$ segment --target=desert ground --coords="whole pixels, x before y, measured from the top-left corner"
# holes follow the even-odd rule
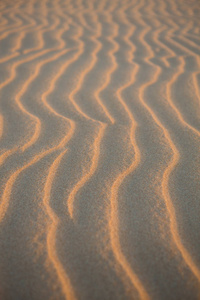
[[[200,0],[6,0],[0,0],[0,300],[7,300],[164,300],[200,300]]]

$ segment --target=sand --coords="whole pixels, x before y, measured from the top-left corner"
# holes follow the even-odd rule
[[[0,0],[0,191],[0,300],[24,300],[67,299],[71,300],[164,299],[169,300],[200,299],[200,17],[200,2],[196,0],[19,0]]]

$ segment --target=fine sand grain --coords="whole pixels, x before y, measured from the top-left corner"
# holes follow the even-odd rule
[[[165,300],[200,300],[200,0],[1,0],[0,9],[0,300],[65,300],[120,300],[124,299]]]

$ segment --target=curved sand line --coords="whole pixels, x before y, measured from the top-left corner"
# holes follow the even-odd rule
[[[0,117],[0,139],[2,137],[4,124],[3,120],[3,116],[1,114]]]
[[[74,204],[75,198],[78,192],[91,177],[92,177],[96,170],[98,166],[99,157],[100,153],[100,145],[104,135],[105,130],[107,126],[106,124],[101,124],[101,126],[97,135],[97,137],[95,137],[94,142],[92,146],[94,154],[91,160],[91,163],[89,169],[73,188],[70,193],[67,200],[67,204],[70,217],[74,220]]]
[[[172,77],[170,82],[168,82],[166,87],[167,89],[167,99],[171,106],[173,108],[182,124],[187,127],[191,130],[198,136],[200,137],[200,131],[198,130],[187,122],[184,118],[183,115],[174,103],[172,99],[173,99],[172,95],[171,94],[171,90],[173,86],[173,85],[181,74],[183,74],[185,70],[184,71],[185,61],[183,57],[180,57],[180,65],[176,73]]]
[[[71,284],[70,279],[66,273],[64,268],[58,257],[56,250],[56,233],[59,222],[59,219],[53,210],[50,205],[51,191],[54,178],[56,174],[56,172],[60,164],[62,159],[66,152],[66,149],[65,151],[61,152],[50,167],[48,175],[45,183],[44,190],[43,204],[48,215],[51,221],[51,223],[48,228],[47,237],[47,247],[48,255],[49,259],[53,266],[57,274],[59,281],[60,281],[63,294],[65,297],[65,299],[75,300],[76,298],[75,293]]]
[[[113,53],[115,53],[116,49],[114,48],[108,52],[109,57],[110,57],[112,62],[112,66],[107,73],[106,75],[105,73],[106,80],[104,80],[104,82],[96,91],[94,95],[97,100],[97,101],[102,103],[101,96],[100,97],[101,92],[108,88],[109,83],[112,75],[113,73],[116,69],[116,65],[113,59]],[[113,124],[115,123],[115,119],[108,113],[111,124]],[[107,40],[111,41],[109,36],[108,38],[107,36]],[[115,36],[115,33],[114,34]],[[102,45],[101,46],[102,48]]]

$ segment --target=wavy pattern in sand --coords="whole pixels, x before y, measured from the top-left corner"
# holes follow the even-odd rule
[[[94,0],[45,0],[17,1],[5,0],[0,3],[0,143],[0,238],[3,242],[0,246],[0,294],[2,299],[32,299],[167,299],[198,299],[200,278],[200,247],[197,233],[200,229],[198,212],[199,208],[200,91],[199,87],[200,61],[200,24],[198,16],[200,9],[199,1],[147,0],[98,1]]]
[[[162,71],[159,66],[154,74],[154,78],[142,87],[140,94],[140,99],[144,105],[150,113],[155,121],[162,130],[170,146],[173,151],[173,156],[171,162],[167,167],[163,175],[163,180],[162,184],[163,196],[166,202],[166,206],[168,210],[170,218],[170,224],[172,236],[177,247],[181,253],[185,262],[189,267],[199,281],[199,269],[193,261],[191,256],[183,244],[179,235],[177,223],[176,219],[176,215],[172,200],[170,196],[169,189],[169,179],[171,174],[177,165],[180,159],[180,153],[174,143],[167,129],[160,121],[154,112],[144,99],[144,93],[146,89],[154,83],[158,82],[160,74]],[[167,99],[173,108],[176,112],[179,118],[184,125],[186,124],[189,128],[195,131],[199,135],[198,131],[185,122],[180,113],[174,105],[170,97],[169,91],[171,90],[171,86],[174,81],[174,75],[167,84]],[[144,60],[149,64],[150,59],[154,57],[154,53],[152,51],[150,47],[146,42],[143,34],[141,37],[141,42],[144,43],[146,48],[149,49],[149,55]]]

